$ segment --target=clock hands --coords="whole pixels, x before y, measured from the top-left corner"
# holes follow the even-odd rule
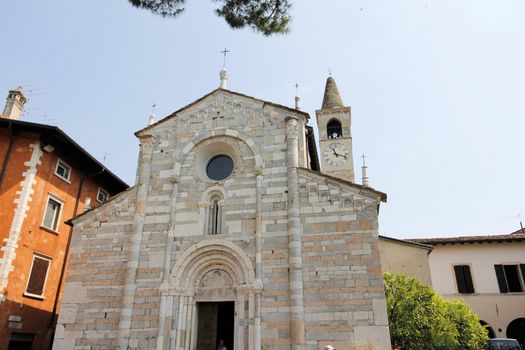
[[[334,146],[332,149],[334,155],[338,158],[341,156],[342,157],[345,159],[347,159],[347,155],[340,154],[339,155],[336,151]]]

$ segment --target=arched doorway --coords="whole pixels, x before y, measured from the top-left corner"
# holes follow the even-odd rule
[[[496,338],[496,335],[494,330],[486,321],[482,320],[479,320],[480,324],[487,330],[488,334],[489,339]]]
[[[250,260],[243,250],[232,242],[220,239],[212,239],[202,241],[188,248],[177,261],[171,272],[169,284],[161,302],[161,314],[165,314],[157,344],[157,349],[215,350],[221,339],[229,350],[243,350],[248,348],[250,344],[260,344],[260,330],[248,325],[260,325],[259,304],[262,288],[261,283],[255,280],[254,268]]]
[[[506,334],[508,338],[512,338],[518,340],[518,341],[522,346],[522,348],[525,344],[525,318],[518,318],[509,323],[509,324],[506,331]]]

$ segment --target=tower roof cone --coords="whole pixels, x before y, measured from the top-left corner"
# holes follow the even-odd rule
[[[325,90],[322,106],[322,109],[343,108],[344,106],[343,102],[339,93],[335,80],[331,76],[327,78]]]

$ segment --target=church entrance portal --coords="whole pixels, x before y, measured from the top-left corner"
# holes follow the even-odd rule
[[[217,350],[220,340],[223,340],[225,347],[229,350],[234,350],[234,302],[197,302],[198,314],[197,341],[197,349],[202,350]]]

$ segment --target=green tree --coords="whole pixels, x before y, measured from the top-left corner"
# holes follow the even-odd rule
[[[488,338],[488,333],[485,327],[482,326],[479,321],[479,317],[460,300],[446,300],[445,307],[445,316],[454,323],[459,334],[457,349],[474,350],[483,349],[484,346]]]
[[[212,0],[220,5],[215,11],[218,16],[223,17],[232,28],[242,28],[247,26],[266,35],[279,33],[283,34],[289,31],[291,0]],[[150,10],[155,13],[165,17],[175,17],[184,12],[184,7],[186,0],[128,0],[133,6]]]
[[[385,273],[385,291],[392,346],[403,350],[417,350],[421,349],[436,350],[481,350],[488,337],[485,328],[479,324],[479,319],[463,302],[458,300],[450,301],[445,299],[440,295],[436,293],[428,286],[414,279],[401,274],[395,274]]]

